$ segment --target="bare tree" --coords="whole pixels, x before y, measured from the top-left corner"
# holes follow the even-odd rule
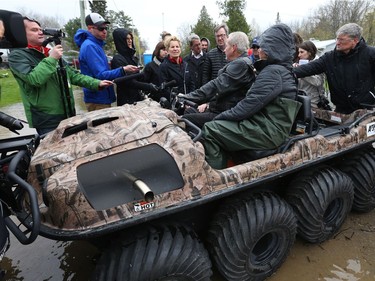
[[[339,27],[346,23],[353,22],[357,23],[363,27],[366,23],[366,15],[373,12],[374,6],[373,0],[331,0],[329,3],[318,8],[312,16],[305,20],[303,25],[305,30],[299,32],[302,34],[306,34],[310,37],[313,37],[320,40],[331,39],[335,37],[335,33]]]
[[[186,23],[182,23],[177,29],[178,37],[181,42],[182,46],[181,51],[182,49],[182,56],[186,55],[190,48],[189,45],[188,41],[188,37],[191,32],[192,28],[189,24],[190,23],[184,22]]]
[[[41,25],[42,28],[60,28],[65,24],[64,20],[60,17],[55,15],[46,16],[27,9],[22,9],[18,12],[21,14],[28,17],[28,18],[37,20]]]

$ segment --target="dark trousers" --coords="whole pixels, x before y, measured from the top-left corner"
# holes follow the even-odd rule
[[[184,115],[182,117],[190,121],[200,128],[204,128],[203,127],[205,123],[213,120],[217,115],[217,113],[209,112],[211,111],[202,112],[202,113],[197,111],[195,108],[189,108],[189,110],[186,110]],[[194,111],[195,109],[195,113]]]

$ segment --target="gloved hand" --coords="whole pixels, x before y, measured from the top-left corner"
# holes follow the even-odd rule
[[[182,93],[178,93],[177,97],[180,98],[186,98],[186,95]]]

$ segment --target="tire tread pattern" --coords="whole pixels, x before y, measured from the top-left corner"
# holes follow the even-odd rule
[[[345,158],[341,166],[341,170],[348,174],[352,180],[354,184],[354,195],[353,210],[360,212],[369,212],[375,208],[375,150],[372,146],[368,148],[351,155],[350,153],[349,157]]]
[[[248,195],[241,198],[229,200],[215,216],[211,223],[209,230],[207,239],[209,246],[209,250],[213,258],[220,273],[228,280],[236,280],[240,281],[251,280],[263,280],[277,270],[285,260],[295,240],[296,232],[296,219],[292,209],[289,205],[276,195],[268,192],[262,192]],[[281,242],[276,245],[277,250],[273,251],[271,257],[265,258],[262,262],[258,262],[252,253],[256,244],[264,235],[276,231],[281,238]]]
[[[212,275],[211,264],[208,254],[198,237],[193,230],[186,226],[169,224],[167,225],[150,226],[146,229],[136,230],[131,239],[122,239],[113,241],[111,247],[104,251],[97,264],[92,280],[103,281],[151,281],[158,280],[203,281],[210,280],[210,276]]]
[[[285,197],[287,201],[293,208],[297,216],[298,222],[298,234],[304,239],[312,243],[320,243],[328,239],[334,235],[342,225],[351,209],[354,195],[353,184],[349,177],[343,173],[333,168],[323,167],[300,173],[290,184],[287,190]]]

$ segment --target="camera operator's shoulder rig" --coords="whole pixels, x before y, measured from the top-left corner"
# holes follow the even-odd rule
[[[15,12],[4,10],[0,10],[0,19],[2,24],[4,28],[4,33],[0,41],[0,48],[23,48],[27,46],[27,41],[26,34],[23,21],[23,18],[21,14]]]

